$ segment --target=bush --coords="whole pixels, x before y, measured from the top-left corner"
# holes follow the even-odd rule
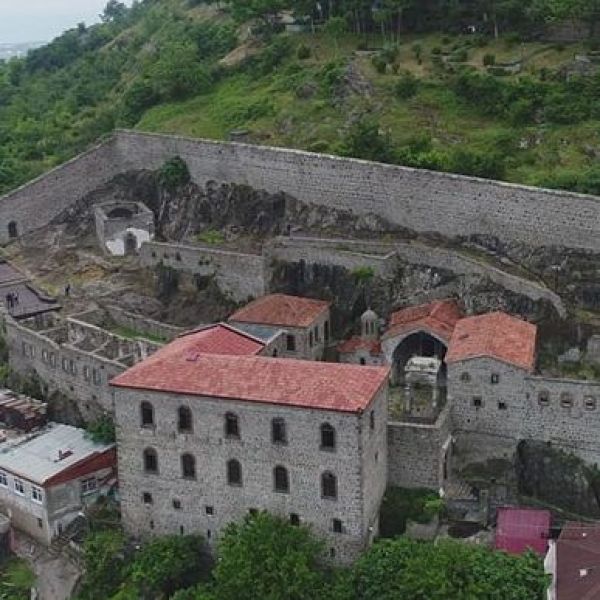
[[[453,62],[466,62],[468,59],[468,53],[466,49],[465,48],[461,48],[456,50],[449,56],[449,60]]]
[[[385,73],[387,68],[387,64],[380,54],[378,54],[373,56],[371,61],[374,67],[378,73],[383,74]]]
[[[490,53],[486,53],[483,57],[483,65],[486,66],[491,66],[495,65],[496,61],[496,57],[494,54]]]
[[[110,444],[116,441],[115,423],[110,416],[105,415],[87,425],[87,435],[96,443]]]
[[[159,181],[168,191],[172,192],[189,182],[191,178],[187,165],[181,157],[175,156],[165,162],[159,171]]]
[[[411,48],[414,55],[419,63],[422,57],[422,45],[418,43],[414,43]]]
[[[324,140],[317,140],[309,144],[308,149],[311,152],[321,153],[325,153],[329,151],[330,147],[328,142]]]
[[[394,162],[394,151],[389,136],[381,133],[379,129],[379,124],[376,119],[368,117],[363,117],[352,125],[344,137],[340,150],[341,155],[352,157],[388,163]]]
[[[304,44],[300,44],[297,50],[297,58],[300,60],[304,60],[308,59],[311,55],[311,50],[308,46]]]
[[[487,70],[488,73],[497,77],[502,77],[509,76],[511,75],[511,71],[505,68],[497,66],[490,66]]]
[[[492,152],[478,152],[462,148],[454,150],[449,156],[448,169],[451,172],[490,179],[502,179],[504,175],[506,167],[504,157],[498,153]]]
[[[437,46],[436,46],[432,48],[431,53],[432,55],[437,56],[441,55],[442,54],[442,50],[441,47]]]
[[[386,491],[381,508],[380,537],[394,537],[405,532],[408,520],[424,523],[430,522],[434,515],[440,512],[432,512],[435,508],[440,508],[439,504],[432,504],[440,501],[439,495],[435,491],[423,488],[419,489],[411,489],[396,487],[389,487]]]
[[[405,100],[414,97],[418,92],[420,83],[419,79],[411,73],[406,70],[399,78],[395,85],[394,91],[397,97]]]

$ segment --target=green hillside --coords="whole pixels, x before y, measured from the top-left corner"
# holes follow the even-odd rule
[[[600,77],[595,70],[598,54],[594,40],[568,45],[533,41],[549,16],[562,17],[571,0],[553,0],[540,12],[545,0],[497,0],[491,14],[484,0],[460,0],[454,13],[440,10],[443,0],[415,3],[386,0],[376,12],[372,2],[337,0],[328,3],[327,14],[315,14],[314,2],[274,0],[219,2],[191,0],[145,0],[128,9],[112,0],[100,25],[72,29],[47,46],[31,52],[27,58],[0,64],[0,191],[5,191],[74,155],[117,126],[227,140],[235,130],[252,142],[299,148],[600,194]],[[305,33],[285,33],[273,20],[274,8],[296,8],[296,14],[307,15]],[[587,73],[580,75],[572,69],[576,55],[587,56]],[[477,23],[477,34],[465,34],[465,23]]]

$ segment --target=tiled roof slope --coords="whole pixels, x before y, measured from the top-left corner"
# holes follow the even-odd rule
[[[329,308],[331,302],[281,294],[272,294],[257,299],[247,305],[230,316],[229,320],[233,321],[292,327],[308,327],[325,311]]]
[[[338,352],[342,353],[352,353],[361,350],[365,350],[374,356],[381,354],[381,343],[377,340],[366,340],[359,337],[353,337],[339,343],[337,347]]]
[[[600,563],[600,525],[571,522],[567,522],[563,528],[556,544],[556,600],[597,600],[600,596],[600,571],[597,567]]]
[[[434,301],[430,303],[402,309],[392,313],[388,329],[383,337],[388,338],[419,329],[430,331],[447,342],[450,338],[456,324],[463,315],[458,303],[452,299]]]
[[[489,357],[530,371],[534,371],[537,327],[520,319],[501,312],[496,312],[465,318],[458,322],[452,335],[445,360],[448,364],[459,361],[480,357]]]
[[[546,554],[551,523],[551,511],[516,507],[499,507],[497,514],[497,524],[495,542],[495,548],[514,554],[520,554],[530,549],[541,555]]]
[[[266,346],[263,342],[226,324],[215,324],[190,332],[182,334],[172,343],[176,344],[178,350],[184,351],[189,353],[206,354],[249,355],[257,354]]]
[[[388,378],[389,368],[359,366],[353,365],[251,356],[212,355],[189,352],[181,342],[186,338],[181,338],[164,347],[147,359],[134,366],[111,381],[112,385],[120,387],[284,405],[347,412],[359,412],[365,409]]]

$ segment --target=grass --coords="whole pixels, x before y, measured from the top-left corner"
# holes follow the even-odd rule
[[[132,328],[127,327],[123,326],[114,326],[109,330],[113,333],[124,338],[129,339],[137,339],[141,338],[158,343],[166,343],[166,338],[152,334],[142,333]]]
[[[30,596],[30,590],[33,586],[35,582],[35,576],[26,561],[16,558],[11,558],[0,567],[0,598],[3,600],[28,600]]]
[[[572,126],[547,125],[514,127],[499,119],[482,116],[457,98],[432,60],[431,48],[440,47],[444,51],[471,44],[472,40],[464,36],[450,37],[445,44],[443,35],[402,36],[397,61],[399,69],[411,71],[423,79],[416,97],[406,100],[397,99],[393,90],[398,77],[391,72],[380,74],[373,67],[370,56],[355,52],[364,36],[346,35],[339,38],[337,50],[333,41],[319,34],[302,34],[290,38],[294,47],[287,60],[267,74],[259,75],[236,70],[231,71],[207,94],[182,102],[161,105],[148,111],[138,125],[137,129],[215,139],[227,139],[231,130],[247,130],[253,140],[264,144],[336,153],[351,118],[363,112],[376,113],[382,128],[388,131],[395,145],[404,145],[416,136],[430,135],[434,149],[442,151],[458,145],[468,150],[490,152],[502,145],[510,157],[504,179],[513,182],[541,186],[559,171],[577,171],[591,166],[595,160],[588,150],[600,144],[600,130],[597,120]],[[485,46],[468,47],[468,63],[483,72],[483,55],[493,53],[499,62],[528,56],[524,73],[535,74],[543,67],[557,68],[583,49],[578,44],[565,47],[539,43],[516,44],[503,38],[489,41]],[[369,97],[348,93],[343,101],[333,99],[322,84],[322,69],[327,63],[338,60],[343,66],[351,61],[364,80],[371,84],[372,92]],[[310,58],[297,60],[295,50],[301,43],[311,48]],[[306,84],[314,86],[316,92],[308,97],[298,97],[296,90]],[[384,46],[381,36],[369,36],[368,45],[375,48]],[[414,43],[422,45],[422,59],[420,65],[413,51]],[[503,79],[510,80],[518,76],[512,75]]]

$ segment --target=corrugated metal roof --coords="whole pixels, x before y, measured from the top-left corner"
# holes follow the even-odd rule
[[[251,336],[259,339],[266,343],[274,338],[282,331],[280,327],[265,325],[246,323],[241,322],[236,324],[234,328],[243,332]]]
[[[87,458],[111,448],[114,444],[101,444],[95,443],[87,437],[85,430],[62,424],[51,423],[41,432],[34,434],[17,437],[0,445],[0,470],[5,470],[30,481],[42,485],[49,479]]]
[[[496,549],[504,550],[509,553],[520,554],[530,549],[542,556],[546,553],[552,517],[550,511],[526,508],[512,507],[502,507],[498,509],[495,542]]]

